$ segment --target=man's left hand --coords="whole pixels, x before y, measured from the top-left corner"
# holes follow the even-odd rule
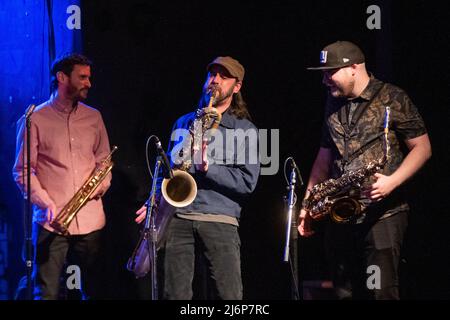
[[[97,188],[91,195],[89,198],[89,200],[96,200],[100,199],[103,195],[105,191],[104,192],[103,184],[102,184],[97,187]]]

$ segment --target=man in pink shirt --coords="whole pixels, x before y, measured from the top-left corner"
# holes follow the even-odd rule
[[[55,60],[51,69],[53,92],[50,99],[37,107],[31,117],[30,150],[31,190],[31,201],[33,205],[33,241],[35,249],[35,261],[33,273],[35,299],[58,299],[61,273],[66,262],[80,267],[83,298],[95,298],[95,278],[99,278],[95,273],[96,260],[100,247],[100,232],[105,224],[105,216],[101,198],[110,186],[111,174],[108,175],[73,220],[68,229],[70,235],[64,237],[49,225],[62,209],[82,186],[93,171],[110,152],[109,139],[100,112],[81,102],[86,99],[91,85],[91,62],[85,57],[79,54],[67,54]],[[17,147],[16,160],[13,169],[13,176],[22,193],[26,194],[27,189],[25,176],[27,160],[23,155],[25,143],[24,138],[25,121],[23,116],[18,122]]]

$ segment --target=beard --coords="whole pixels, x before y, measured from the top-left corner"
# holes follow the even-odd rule
[[[89,88],[85,87],[79,88],[75,87],[71,82],[69,86],[67,89],[67,93],[69,97],[75,101],[83,101],[87,99]]]
[[[330,95],[334,97],[335,98],[343,97],[344,95],[343,91],[338,87],[333,85],[333,86],[328,87],[328,88]]]
[[[90,89],[84,88],[79,90],[78,91],[76,97],[77,100],[82,101],[86,100],[88,95],[88,90]]]
[[[348,97],[350,96],[354,88],[355,83],[356,82],[352,81],[346,84],[339,84],[333,83],[332,85],[328,86],[329,93],[335,98]]]

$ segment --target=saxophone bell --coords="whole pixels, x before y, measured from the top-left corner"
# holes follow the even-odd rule
[[[336,179],[329,179],[321,183],[316,184],[311,190],[309,195],[302,203],[304,209],[309,212],[310,216],[315,220],[320,220],[329,214],[333,222],[340,223],[348,223],[354,221],[362,214],[363,208],[357,196],[351,191],[355,188],[360,189],[362,183],[369,177],[383,168],[387,160],[384,156],[382,159],[373,161],[355,171],[350,171],[344,174],[340,177]]]
[[[161,247],[165,239],[166,231],[168,225],[173,216],[176,209],[185,207],[191,204],[194,200],[197,194],[197,185],[194,178],[187,172],[179,169],[173,170],[173,178],[169,179],[165,178],[162,183],[161,188],[161,192],[162,196],[156,212],[157,237],[157,245],[158,249]]]
[[[347,223],[355,219],[361,215],[361,205],[358,200],[349,196],[345,196],[335,200],[333,204],[330,209],[330,216],[333,221],[337,223]]]
[[[161,187],[161,199],[156,209],[150,214],[155,214],[156,240],[156,249],[159,250],[163,245],[166,238],[167,228],[177,208],[181,208],[187,206],[193,202],[197,194],[197,185],[194,179],[189,173],[176,168],[173,172],[173,178],[167,178],[163,179]],[[137,245],[127,263],[127,269],[135,274],[138,279],[144,276],[150,271],[151,262],[155,259],[149,250],[151,242],[150,235],[143,230]]]

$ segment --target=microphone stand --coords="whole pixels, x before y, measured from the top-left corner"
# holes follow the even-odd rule
[[[286,230],[284,256],[283,262],[289,262],[292,280],[292,296],[293,300],[300,300],[300,297],[298,287],[298,277],[297,273],[298,268],[297,249],[297,225],[295,219],[293,219],[293,211],[296,203],[295,186],[297,182],[297,175],[298,169],[293,159],[291,158],[293,165],[291,170],[290,181],[288,185],[287,207],[288,211],[287,214],[288,218],[286,224]],[[303,183],[300,173],[299,178],[301,185],[303,185]]]
[[[31,148],[30,138],[31,136],[31,116],[36,106],[32,103],[25,112],[25,131],[26,151],[24,152],[26,155],[26,165],[27,169],[26,176],[26,183],[27,189],[24,207],[24,211],[25,239],[24,243],[25,255],[25,264],[27,272],[27,279],[26,300],[33,300],[33,282],[32,278],[33,270],[33,242],[32,238],[33,222],[33,214],[31,204],[31,160],[30,162]]]
[[[152,290],[152,295],[151,293],[152,300],[158,300],[158,290],[157,267],[157,241],[158,236],[156,226],[156,218],[154,209],[155,205],[156,187],[161,164],[162,162],[161,156],[158,156],[155,165],[152,186],[146,208],[146,218],[143,233],[144,231],[144,238],[151,241],[147,241],[148,244],[149,260],[151,272]]]

